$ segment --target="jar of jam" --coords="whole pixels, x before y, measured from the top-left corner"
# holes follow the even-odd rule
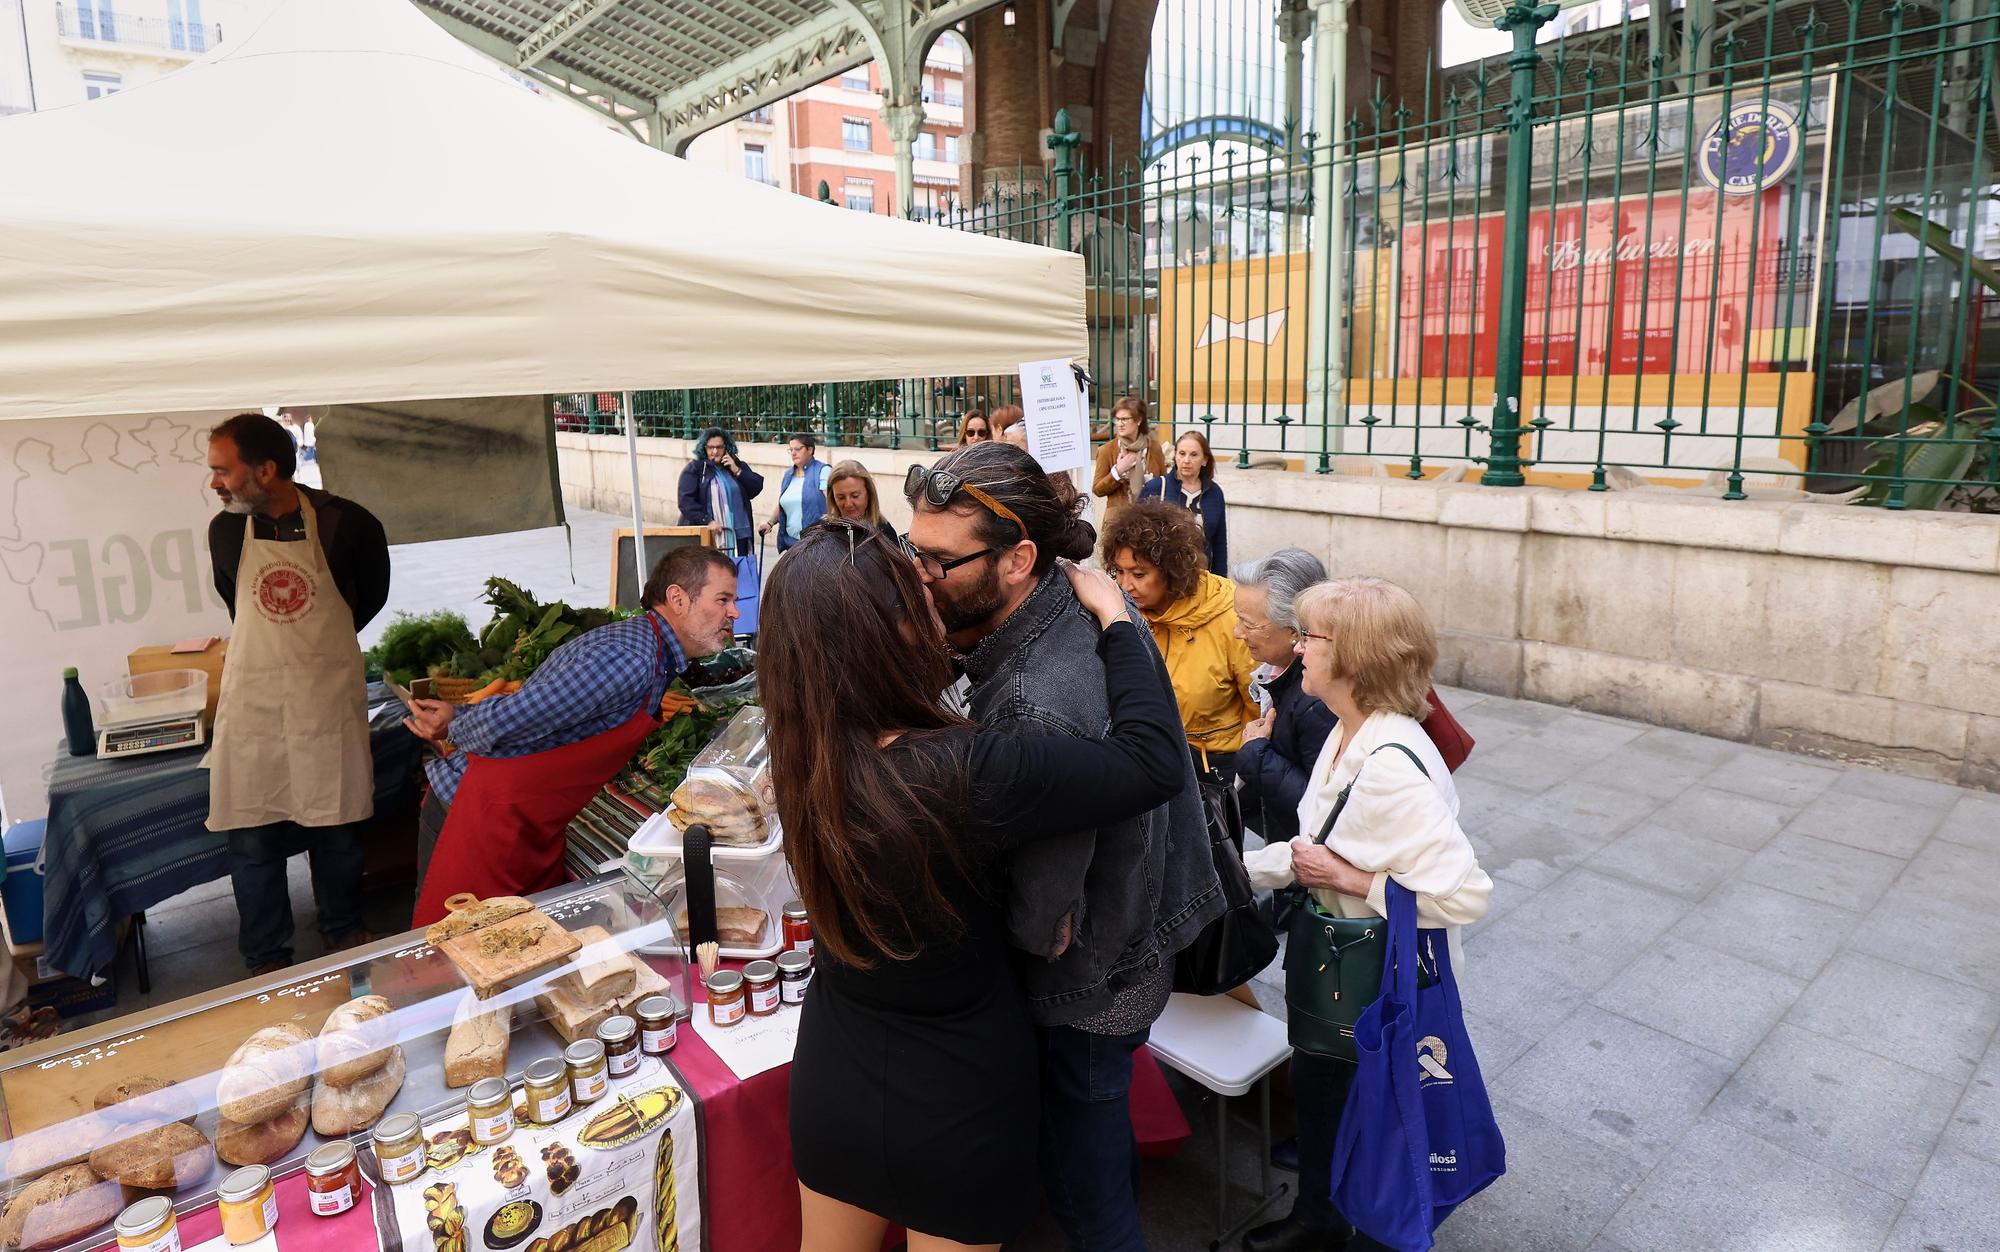
[[[569,1072],[564,1060],[559,1058],[544,1058],[529,1065],[524,1072],[527,1114],[530,1121],[542,1125],[554,1123],[568,1115],[572,1107]]]
[[[665,996],[653,996],[640,1001],[636,1007],[643,1053],[651,1055],[665,1055],[675,1047],[677,1040],[678,1007],[673,999]]]
[[[425,1171],[427,1164],[426,1145],[420,1121],[414,1113],[399,1113],[386,1118],[373,1129],[372,1138],[381,1180],[387,1184],[400,1184],[417,1178]],[[509,1119],[511,1130],[511,1107]]]
[[[249,1165],[235,1170],[223,1179],[217,1191],[218,1206],[223,1236],[230,1246],[239,1246],[254,1242],[273,1231],[278,1221],[278,1208],[269,1168],[263,1165]]]
[[[123,1210],[114,1226],[117,1247],[126,1252],[180,1252],[181,1246],[175,1214],[170,1199],[163,1196],[152,1196],[135,1202]]]
[[[467,1106],[470,1132],[474,1145],[481,1147],[493,1146],[507,1140],[515,1130],[515,1115],[509,1087],[503,1078],[490,1077],[476,1081],[467,1093]]]
[[[781,1002],[777,966],[769,960],[758,960],[747,963],[742,972],[747,991],[748,1010],[751,1016],[768,1016],[776,1012]]]
[[[598,1027],[597,1038],[603,1048],[609,1077],[621,1078],[629,1075],[637,1069],[641,1056],[638,1028],[633,1018],[620,1015],[609,1018]]]
[[[795,1005],[803,1003],[812,974],[811,956],[807,953],[796,949],[779,954],[776,963],[780,980],[781,999],[784,1004]]]
[[[718,970],[706,979],[707,1003],[712,1024],[718,1027],[731,1027],[743,1020],[746,1013],[745,979],[743,974],[732,970]]]
[[[798,951],[805,952],[810,959],[814,949],[812,929],[805,906],[802,901],[792,900],[783,905],[782,916],[783,950],[787,952]]]
[[[606,1050],[603,1044],[595,1039],[583,1039],[571,1044],[564,1053],[574,1105],[579,1107],[590,1103],[603,1096],[608,1089],[608,1068]]]
[[[305,1164],[310,1209],[316,1216],[331,1217],[352,1209],[361,1195],[361,1179],[357,1157],[353,1145],[345,1141],[336,1141],[322,1146],[307,1156]]]

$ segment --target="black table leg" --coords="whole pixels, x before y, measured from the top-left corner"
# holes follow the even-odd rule
[[[145,937],[146,927],[145,913],[141,911],[132,917],[134,952],[139,990],[142,995],[149,995],[151,990],[149,964]]]

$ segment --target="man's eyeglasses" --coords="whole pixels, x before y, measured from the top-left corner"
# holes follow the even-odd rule
[[[935,470],[914,464],[906,474],[905,495],[913,498],[919,495],[933,508],[945,508],[956,493],[962,490],[996,516],[1013,524],[1022,538],[1027,538],[1027,528],[1015,513],[984,490],[966,481],[963,475],[951,471]]]
[[[967,555],[946,560],[920,550],[906,537],[901,537],[898,542],[902,552],[931,580],[943,580],[952,570],[1005,550],[996,546],[989,546]]]

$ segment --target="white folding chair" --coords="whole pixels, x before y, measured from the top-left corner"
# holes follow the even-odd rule
[[[1208,1247],[1218,1249],[1252,1223],[1289,1190],[1289,1184],[1270,1185],[1270,1154],[1272,1139],[1269,1075],[1291,1055],[1286,1024],[1230,996],[1201,996],[1176,992],[1149,1035],[1149,1046],[1159,1061],[1216,1094],[1216,1143],[1218,1182],[1216,1236]],[[1228,1225],[1229,1178],[1227,1097],[1243,1095],[1255,1088],[1260,1096],[1260,1138],[1257,1153],[1260,1167],[1259,1202],[1233,1226]]]

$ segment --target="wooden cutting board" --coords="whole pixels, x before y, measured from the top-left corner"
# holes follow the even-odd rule
[[[566,961],[582,947],[581,942],[538,908],[459,936],[444,941],[439,948],[471,985],[476,996],[486,999],[502,988]]]

